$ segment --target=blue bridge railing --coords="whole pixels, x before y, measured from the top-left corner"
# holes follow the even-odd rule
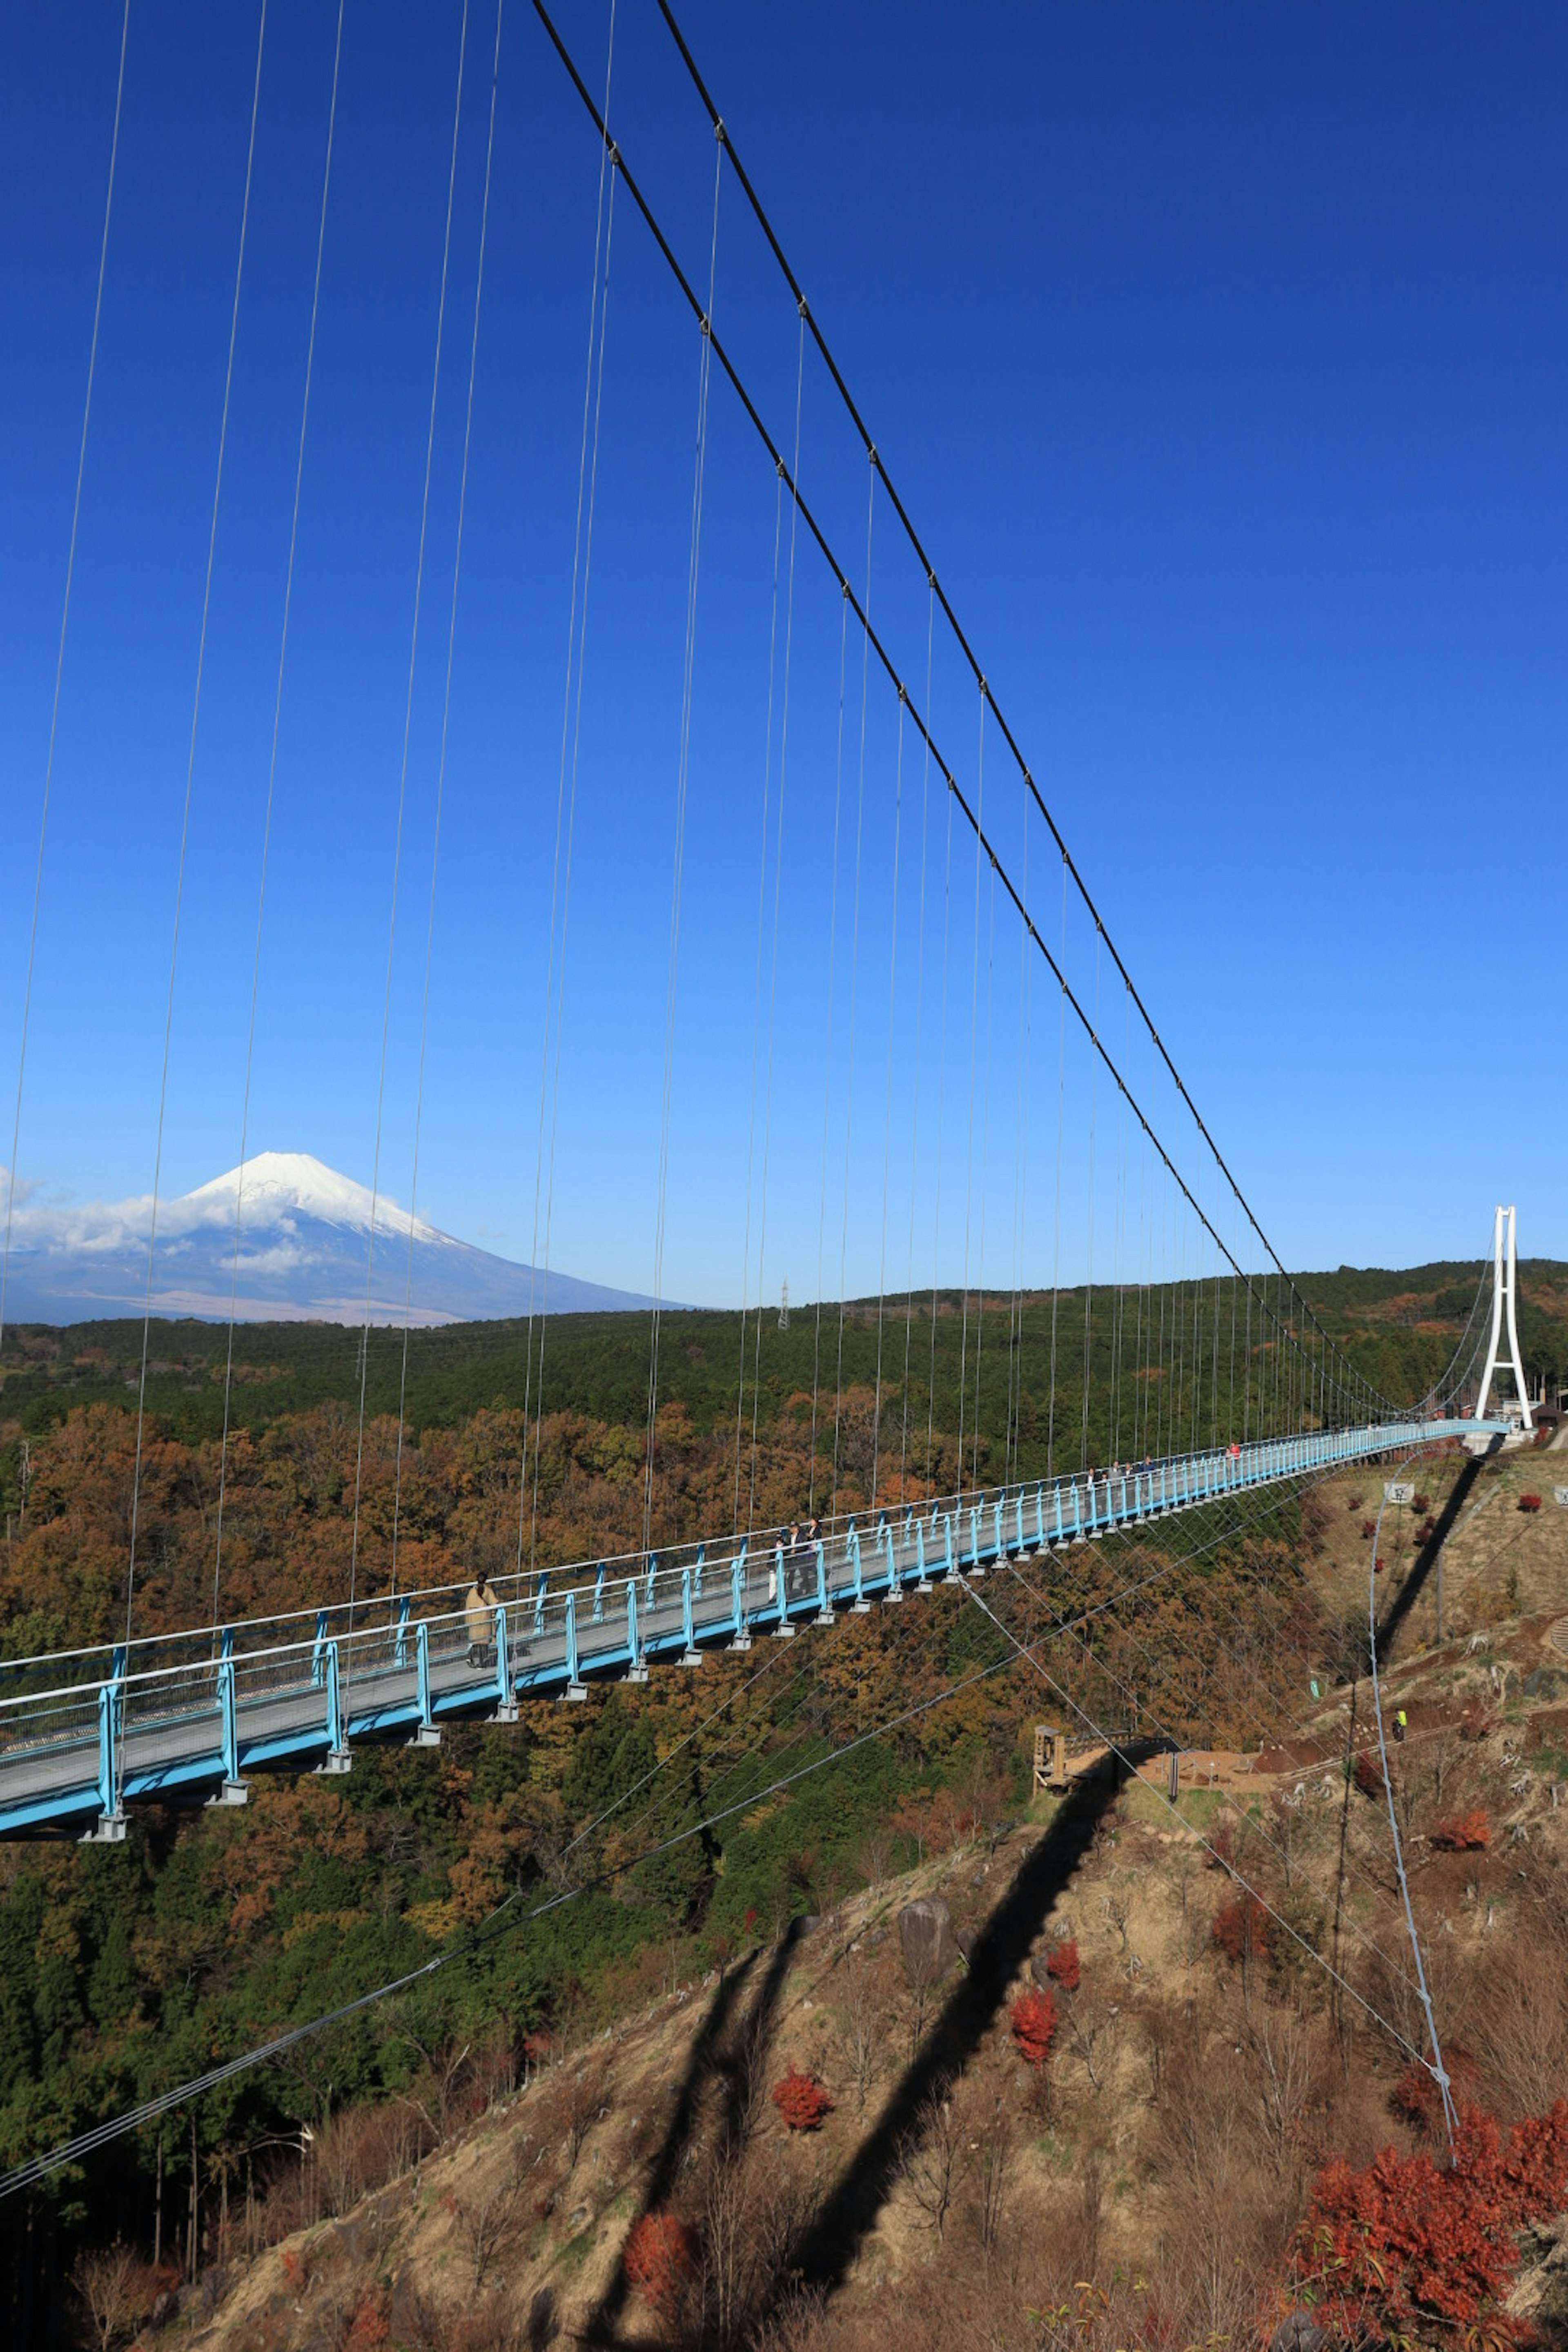
[[[898,1601],[940,1579],[978,1575],[1005,1559],[1073,1546],[1255,1487],[1458,1437],[1502,1435],[1503,1423],[1447,1419],[1384,1423],[1261,1441],[1049,1481],[1032,1481],[837,1517],[807,1541],[781,1528],[494,1580],[488,1610],[470,1611],[460,1587],[439,1588],[0,1664],[0,1837],[65,1832],[108,1840],[122,1837],[128,1802],[171,1799],[243,1803],[247,1772],[262,1769],[347,1770],[353,1743],[390,1738],[435,1746],[443,1718],[514,1719],[520,1696],[549,1692],[581,1700],[590,1677],[644,1679],[655,1661],[697,1662],[708,1647],[748,1648],[755,1638]]]

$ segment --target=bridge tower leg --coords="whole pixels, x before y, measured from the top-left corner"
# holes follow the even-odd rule
[[[1525,1431],[1533,1428],[1532,1410],[1526,1385],[1517,1330],[1516,1304],[1516,1214],[1514,1206],[1496,1207],[1494,1225],[1494,1286],[1489,1338],[1475,1415],[1478,1421],[1485,1417],[1491,1384],[1498,1371],[1505,1316],[1507,1328],[1508,1364],[1514,1381]]]

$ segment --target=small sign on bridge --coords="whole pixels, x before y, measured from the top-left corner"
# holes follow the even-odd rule
[[[1396,1505],[1408,1506],[1414,1501],[1415,1488],[1413,1482],[1386,1482],[1384,1490],[1385,1502]]]

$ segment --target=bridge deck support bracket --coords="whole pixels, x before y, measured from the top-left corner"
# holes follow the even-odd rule
[[[417,1749],[436,1749],[441,1746],[441,1727],[431,1723],[421,1723],[415,1727],[404,1744],[408,1748]]]
[[[312,1768],[315,1775],[321,1777],[341,1777],[350,1773],[353,1766],[352,1753],[345,1748],[332,1748]]]
[[[79,1842],[82,1843],[105,1844],[117,1844],[124,1842],[127,1832],[126,1817],[123,1811],[100,1814],[92,1827],[83,1832]]]
[[[585,1702],[588,1696],[587,1686],[580,1681],[574,1680],[570,1682],[561,1695],[560,1704],[574,1704]],[[646,1679],[646,1667],[643,1671]]]
[[[205,1810],[238,1808],[248,1804],[249,1784],[242,1779],[226,1778],[216,1791],[205,1800]]]

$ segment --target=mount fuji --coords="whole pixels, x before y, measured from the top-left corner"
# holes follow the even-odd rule
[[[511,1261],[463,1243],[307,1154],[266,1152],[158,1208],[151,1307],[159,1316],[226,1319],[232,1308],[239,1320],[313,1320],[356,1324],[365,1318],[369,1257],[369,1319],[377,1324],[423,1326],[529,1314],[647,1309],[653,1299]],[[6,1291],[6,1319],[57,1323],[140,1314],[145,1303],[152,1199],[60,1207],[27,1201],[17,1189]]]

